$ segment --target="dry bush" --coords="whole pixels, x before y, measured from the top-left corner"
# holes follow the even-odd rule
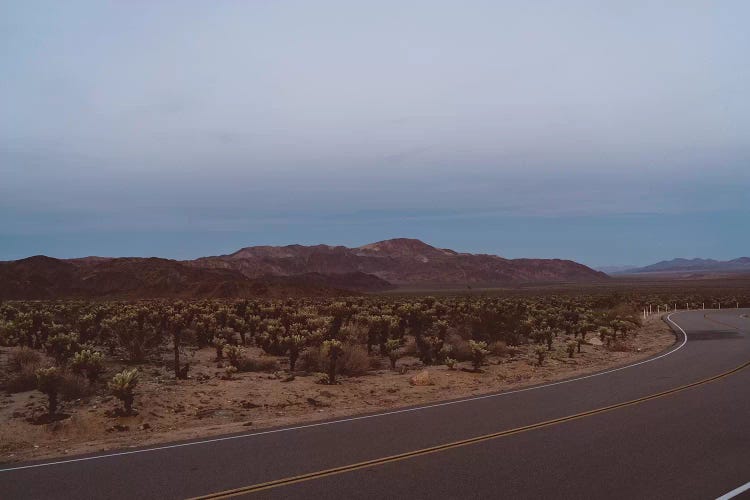
[[[618,340],[613,342],[607,347],[609,351],[618,352],[629,352],[631,349],[623,342]]]
[[[328,358],[322,354],[321,350],[317,347],[313,347],[301,353],[296,366],[297,369],[307,372],[321,372],[326,370],[328,365]]]
[[[87,381],[84,377],[67,372],[65,372],[62,376],[59,392],[62,400],[67,401],[88,397],[94,393],[94,389]]]
[[[418,357],[418,351],[414,337],[408,337],[404,336],[404,341],[401,348],[402,354],[404,356],[411,356]]]
[[[10,393],[15,393],[29,391],[35,389],[37,385],[36,370],[44,366],[44,359],[40,352],[24,347],[11,352],[8,359],[8,365],[9,371],[7,379],[3,384],[2,388]]]
[[[458,361],[468,361],[472,360],[472,353],[467,340],[456,334],[449,334],[445,343],[451,347],[451,357]]]
[[[276,360],[268,358],[262,358],[244,357],[237,360],[236,368],[240,372],[274,372],[278,370],[278,364]]]
[[[507,346],[506,342],[502,341],[493,341],[489,346],[489,351],[494,355],[501,357],[509,356],[511,351]]]
[[[40,367],[43,360],[42,354],[35,350],[26,347],[22,347],[11,352],[8,359],[8,367],[13,372],[21,372],[26,366],[33,366],[36,368]]]
[[[383,359],[378,357],[370,357],[369,360],[370,370],[379,370],[383,368]]]
[[[366,349],[359,345],[351,344],[346,344],[342,352],[337,361],[337,372],[349,376],[356,376],[365,374],[369,371],[371,364],[370,358],[367,353]]]

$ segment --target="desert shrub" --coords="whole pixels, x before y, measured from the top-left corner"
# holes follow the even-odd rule
[[[608,350],[615,352],[626,352],[630,351],[630,348],[623,342],[618,340],[613,342],[608,346]]]
[[[277,361],[271,358],[263,358],[243,357],[238,360],[236,367],[239,372],[274,372],[279,369]]]
[[[63,401],[67,401],[84,398],[93,394],[93,387],[88,383],[84,377],[68,372],[63,372],[60,384],[59,393]]]
[[[445,365],[451,370],[455,370],[457,364],[457,360],[450,357],[445,358]]]
[[[494,355],[501,357],[509,356],[512,350],[508,347],[506,342],[502,341],[493,341],[488,347],[489,352]]]
[[[23,347],[11,352],[8,359],[8,372],[6,377],[2,384],[2,388],[10,393],[15,393],[28,391],[36,389],[37,385],[36,371],[43,366],[43,357],[39,352],[26,347]]]
[[[302,352],[297,364],[300,370],[307,372],[319,372],[324,371],[327,364],[327,359],[319,348],[312,348]]]
[[[576,346],[579,344],[574,340],[568,340],[566,343],[566,349],[568,356],[568,357],[572,358],[573,357],[576,350]]]
[[[130,370],[125,370],[116,374],[108,384],[108,387],[112,395],[121,400],[123,404],[125,413],[129,415],[132,411],[132,406],[134,399],[134,391],[138,381],[138,370],[134,368]]]
[[[470,361],[472,358],[472,352],[467,341],[457,334],[449,334],[446,343],[451,349],[451,357],[459,361]]]
[[[537,362],[539,366],[543,366],[542,365],[547,355],[547,349],[540,345],[538,345],[534,347],[534,353],[537,359]]]
[[[402,352],[404,356],[418,356],[418,350],[415,339],[412,337],[405,337],[405,338],[402,344]]]
[[[84,349],[74,355],[70,365],[72,372],[76,374],[85,376],[90,382],[95,382],[98,378],[105,370],[103,357],[101,353],[88,349]]]
[[[472,353],[472,363],[475,371],[479,371],[486,358],[490,351],[487,348],[487,343],[483,341],[479,341],[469,340],[469,347]]]
[[[342,374],[349,376],[355,376],[364,375],[370,368],[370,359],[365,348],[359,345],[353,344],[345,344],[337,360],[337,371]]]
[[[29,366],[33,366],[35,370],[41,366],[42,360],[42,355],[36,350],[26,347],[22,347],[11,352],[8,359],[8,367],[10,371],[16,372],[20,372]]]
[[[48,397],[48,412],[51,416],[57,412],[58,404],[58,395],[62,382],[62,376],[58,368],[54,367],[36,369],[37,389]]]

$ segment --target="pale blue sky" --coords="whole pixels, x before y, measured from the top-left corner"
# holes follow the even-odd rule
[[[750,254],[750,65],[749,3],[742,1],[414,1],[314,1],[80,2],[0,1],[0,260],[41,253],[61,257],[89,255],[154,255],[179,258],[224,253],[252,244],[322,243],[356,245],[397,236],[418,237],[438,246],[518,257],[563,257],[593,265],[644,264],[675,256],[729,258]]]

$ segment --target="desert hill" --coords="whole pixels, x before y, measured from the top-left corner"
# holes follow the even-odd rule
[[[0,299],[113,298],[155,298],[160,297],[205,298],[312,296],[326,296],[382,291],[397,287],[420,287],[513,286],[527,283],[596,282],[608,279],[605,274],[569,260],[547,259],[507,259],[493,255],[460,253],[452,250],[436,248],[418,240],[399,238],[352,248],[325,245],[307,246],[300,245],[247,247],[229,255],[199,258],[188,262],[157,258],[123,258],[89,257],[65,260],[42,256],[0,263]]]
[[[344,273],[369,273],[397,286],[428,286],[432,285],[457,286],[475,285],[502,286],[534,282],[581,282],[602,281],[608,279],[605,274],[569,260],[549,259],[506,259],[495,255],[460,253],[452,250],[435,248],[417,239],[397,238],[353,248],[323,245],[310,246],[294,245],[279,247],[264,246],[248,247],[229,255],[201,258],[189,263],[194,266],[204,268],[232,269],[252,278],[269,275],[288,276],[311,272],[332,275]]]
[[[648,266],[627,270],[625,274],[664,273],[687,272],[739,273],[745,272],[750,274],[750,257],[742,257],[732,260],[724,261],[696,258],[692,259],[678,258],[659,262]]]

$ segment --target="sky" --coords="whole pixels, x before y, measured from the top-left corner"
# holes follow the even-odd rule
[[[442,248],[515,257],[567,258],[591,265],[643,265],[675,257],[734,258],[750,254],[750,29],[750,3],[743,0],[585,1],[325,1],[68,1],[0,0],[0,261],[40,254],[63,258],[89,255],[188,258],[229,253],[247,245],[324,244],[355,246],[394,237],[415,237]]]

